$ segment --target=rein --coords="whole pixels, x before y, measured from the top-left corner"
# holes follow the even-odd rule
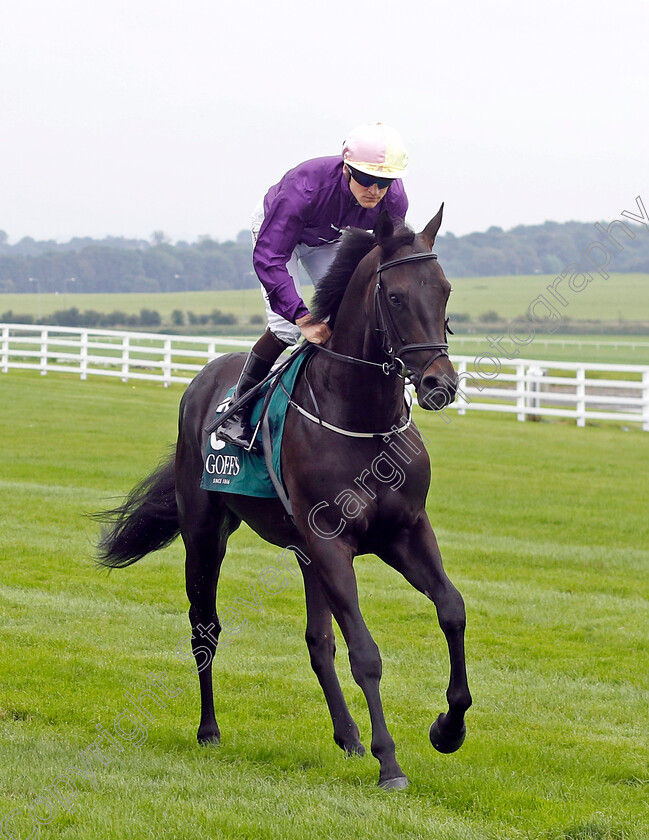
[[[323,345],[319,345],[313,344],[314,347],[331,355],[338,358],[339,360],[366,366],[371,366],[381,368],[384,374],[389,375],[397,368],[393,360],[390,362],[379,363],[339,353],[330,349]]]
[[[386,313],[385,291],[382,285],[382,272],[394,267],[411,262],[424,260],[437,259],[437,255],[431,252],[419,252],[378,265],[376,270],[377,280],[374,291],[374,306],[376,321],[378,325],[375,329],[381,335],[381,350],[390,357],[390,362],[380,363],[336,352],[322,345],[312,344],[311,347],[335,357],[341,361],[355,364],[380,368],[385,375],[389,375],[396,371],[404,378],[409,372],[400,356],[410,352],[430,350],[435,351],[422,369],[423,373],[439,356],[448,356],[448,342],[415,343],[407,344],[401,338],[388,308]],[[313,415],[297,403],[287,394],[290,405],[303,416],[325,428],[343,435],[359,438],[383,438],[405,431],[412,423],[412,400],[408,405],[408,415],[400,428],[393,427],[389,432],[354,432],[340,428],[321,419],[314,392],[307,380],[309,391],[318,415]],[[390,332],[390,326],[400,345],[399,349],[395,351]],[[446,318],[444,332],[451,332]]]

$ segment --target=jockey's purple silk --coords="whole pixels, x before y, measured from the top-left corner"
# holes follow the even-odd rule
[[[280,182],[270,188],[264,199],[265,217],[259,233],[253,256],[254,269],[268,294],[272,310],[292,322],[309,312],[298,295],[286,267],[296,246],[301,243],[314,247],[337,241],[345,227],[353,227],[369,230],[373,228],[381,212],[385,209],[393,220],[405,218],[408,202],[402,181],[396,178],[376,208],[366,209],[360,206],[351,192],[343,171],[343,161],[339,155],[308,160],[286,173]]]

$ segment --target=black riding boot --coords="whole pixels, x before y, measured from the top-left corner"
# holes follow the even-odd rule
[[[281,353],[288,345],[279,339],[268,330],[257,342],[248,355],[233,394],[233,400],[238,399],[263,379],[270,371],[274,363]],[[251,399],[221,425],[217,429],[215,433],[217,438],[231,444],[257,452],[261,452],[261,448],[256,440],[251,448],[251,443],[253,431],[250,425],[250,418],[255,400]]]

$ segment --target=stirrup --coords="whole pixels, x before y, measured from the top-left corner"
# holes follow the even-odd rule
[[[256,432],[247,421],[242,418],[239,414],[234,414],[218,427],[214,433],[217,438],[229,444],[239,447],[256,454],[263,454],[263,449],[257,437]]]

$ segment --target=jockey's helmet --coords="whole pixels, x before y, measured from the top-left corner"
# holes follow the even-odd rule
[[[402,138],[398,132],[381,122],[361,125],[353,129],[349,134],[343,145],[342,160],[356,170],[371,175],[381,174],[388,178],[399,178],[406,174],[408,158]]]

